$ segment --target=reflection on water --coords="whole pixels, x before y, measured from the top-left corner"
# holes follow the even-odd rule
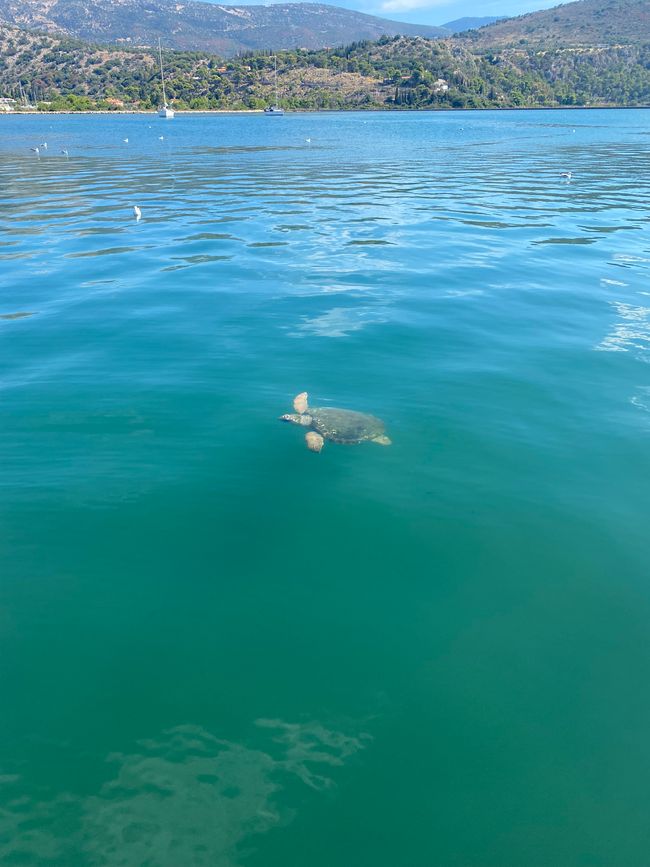
[[[351,308],[335,307],[320,315],[311,318],[307,317],[289,333],[294,337],[301,337],[313,335],[323,337],[346,337],[351,333],[362,329],[369,325],[382,323],[386,321],[386,308],[362,307]]]
[[[71,258],[82,258],[92,256],[117,255],[119,254],[133,252],[139,249],[146,249],[143,247],[129,247],[125,246],[123,247],[115,247],[95,250],[91,251],[75,253],[70,253],[66,254]]]
[[[588,245],[596,242],[596,238],[581,237],[579,238],[549,238],[531,242],[534,244],[567,244]]]
[[[336,785],[330,773],[367,744],[369,735],[350,736],[315,723],[292,723],[261,719],[255,724],[267,740],[264,750],[221,739],[197,725],[180,725],[153,739],[141,740],[136,753],[108,755],[107,762],[114,772],[97,793],[82,797],[62,791],[47,799],[42,791],[26,795],[19,775],[0,776],[0,792],[7,807],[0,813],[0,856],[4,863],[111,865],[125,867],[192,865],[199,867],[233,867],[239,863],[242,844],[292,819],[293,810],[280,799],[280,794],[293,776],[315,791]]]
[[[650,350],[650,307],[632,305],[614,301],[610,303],[616,312],[618,317],[611,332],[595,347],[600,350],[618,352],[624,352],[634,349],[641,350],[642,352]]]

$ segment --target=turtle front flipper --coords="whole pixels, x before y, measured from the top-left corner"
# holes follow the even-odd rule
[[[312,417],[307,414],[285,414],[279,417],[281,420],[295,424],[303,426],[307,426],[311,425],[312,421]]]
[[[308,392],[302,392],[295,397],[293,401],[293,407],[297,413],[306,413],[308,410]]]
[[[306,444],[309,450],[316,451],[314,452],[320,453],[324,445],[324,439],[321,435],[314,431],[310,431],[306,433],[305,438]]]

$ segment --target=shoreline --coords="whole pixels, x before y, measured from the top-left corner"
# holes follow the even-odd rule
[[[77,115],[143,115],[157,118],[157,110],[132,109],[98,110],[55,110],[51,111],[29,110],[15,110],[7,112],[0,112],[0,117],[7,116],[32,116]],[[174,109],[175,114],[189,115],[194,114],[264,114],[262,109],[245,109],[241,110],[231,109],[222,109],[196,110],[188,109],[184,110]]]
[[[285,109],[285,114],[324,114],[361,113],[367,114],[378,113],[393,113],[397,114],[470,112],[505,111],[580,111],[603,110],[650,110],[650,103],[641,105],[533,106],[498,106],[475,108],[378,108],[365,109],[357,107],[342,109]],[[0,118],[5,117],[27,116],[34,117],[89,115],[111,116],[116,115],[139,115],[156,118],[158,110],[122,110],[85,110],[25,111],[15,110],[7,112],[0,112]],[[264,109],[174,109],[175,115],[265,115]]]

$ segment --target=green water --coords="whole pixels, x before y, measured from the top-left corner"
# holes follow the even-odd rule
[[[650,115],[641,111],[245,116],[241,117],[115,117],[2,118],[0,129],[0,314],[33,313],[0,321],[0,641],[0,850],[3,864],[123,867],[647,867],[649,696],[648,488],[650,417],[650,246],[648,234]],[[304,388],[316,404],[348,407],[381,416],[394,445],[326,446],[319,456],[305,449],[301,429],[277,421]],[[48,140],[38,158],[28,148]]]

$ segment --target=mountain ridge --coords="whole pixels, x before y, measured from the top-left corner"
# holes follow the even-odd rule
[[[482,49],[509,45],[522,44],[545,46],[550,45],[569,47],[624,44],[638,44],[650,41],[650,2],[646,0],[577,0],[554,7],[496,22],[484,27],[460,35],[460,39],[471,40],[474,45]]]
[[[504,16],[484,16],[480,17],[470,16],[466,16],[443,24],[440,26],[451,34],[459,33],[483,27],[501,20],[503,20]]]
[[[408,35],[441,38],[450,34],[443,28],[397,22],[321,3],[289,3],[268,5],[234,6],[187,0],[181,4],[170,0],[41,0],[0,0],[0,21],[26,29],[62,33],[88,41],[137,46],[153,46],[160,37],[166,47],[181,50],[209,51],[227,57],[247,51],[266,50],[283,50],[297,48],[320,49],[383,36]]]

